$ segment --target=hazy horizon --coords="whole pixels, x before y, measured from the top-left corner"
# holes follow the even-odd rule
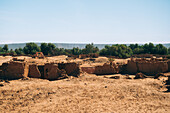
[[[92,44],[90,43],[97,44],[137,44],[135,43],[140,44],[147,44],[145,43],[149,44],[147,43],[160,44],[170,44],[170,42],[119,42],[105,43],[101,43],[87,42],[50,42],[46,41],[48,42],[40,41],[30,41],[26,42],[7,42],[1,43],[0,41],[0,44],[16,44],[29,43],[31,42],[36,43],[57,43],[70,44]]]
[[[170,0],[104,0],[64,0],[60,1],[52,0],[31,0],[27,1],[19,0],[0,0],[0,43],[11,43],[40,42],[63,43],[87,43],[104,44],[127,43],[169,43],[170,41],[170,12]]]
[[[85,48],[86,45],[90,43],[52,43],[58,48],[60,48],[71,49],[75,47],[77,47],[81,49]],[[26,43],[11,43],[13,44],[8,44],[8,48],[10,49],[14,49],[13,50],[17,48],[24,48],[26,45]],[[106,46],[104,45],[109,45],[110,46],[115,44],[119,44],[118,43],[110,44],[109,43],[105,44],[98,44],[94,43],[94,46],[99,47],[97,48],[102,49]],[[170,47],[170,43],[162,43],[165,47],[169,48]],[[40,46],[42,42],[34,42],[39,46]],[[128,46],[132,43],[127,44],[129,43],[122,43],[120,44],[124,44]],[[6,44],[0,44],[0,47],[2,47]],[[144,45],[142,43],[138,43],[140,45]],[[160,43],[155,44],[154,42],[154,45],[156,45]]]

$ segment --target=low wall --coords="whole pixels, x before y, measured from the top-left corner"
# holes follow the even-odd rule
[[[29,67],[29,71],[28,76],[32,78],[41,78],[41,74],[38,68],[37,64],[30,64]]]
[[[2,66],[2,73],[1,77],[5,79],[17,79],[21,78],[26,77],[28,76],[29,66],[28,67],[27,63],[23,62],[11,62],[7,63],[3,63]]]
[[[81,71],[84,72],[91,74],[95,73],[95,67],[91,67],[93,66],[89,67],[91,66],[87,67],[81,67]]]
[[[63,68],[65,70],[67,75],[70,76],[79,76],[80,72],[80,66],[77,64],[73,62],[71,63],[58,63],[58,67],[61,71]]]
[[[129,60],[127,64],[126,69],[127,73],[131,74],[135,74],[139,72],[143,73],[147,75],[154,75],[158,73],[160,73],[167,72],[169,67],[168,65],[169,65],[167,61],[163,61],[151,60]]]
[[[86,72],[90,74],[104,75],[105,74],[112,74],[119,73],[119,70],[118,65],[114,64],[116,63],[109,63],[111,64],[104,63],[106,64],[96,66],[92,66],[86,67],[88,66],[83,67],[82,65],[81,70],[84,72]]]

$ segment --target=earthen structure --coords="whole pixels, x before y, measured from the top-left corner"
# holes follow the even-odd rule
[[[135,74],[139,72],[143,73],[147,75],[154,75],[158,73],[167,72],[168,70],[168,63],[167,61],[152,59],[142,59],[138,58],[140,59],[132,59],[128,61],[126,68],[127,73],[131,74]]]

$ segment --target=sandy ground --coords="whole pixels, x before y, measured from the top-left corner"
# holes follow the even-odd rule
[[[33,78],[26,80],[13,80],[8,83],[0,82],[5,84],[3,87],[0,87],[0,113],[13,112],[26,112],[32,113],[45,112],[54,113],[58,112],[65,113],[89,113],[93,112],[98,113],[115,113],[113,112],[119,113],[136,112],[140,113],[147,112],[167,113],[170,112],[170,92],[163,92],[167,90],[163,85],[163,82],[160,80],[150,78],[133,80],[129,79],[110,79],[103,76],[99,76],[84,74],[78,78],[71,78],[60,80],[55,81],[51,81],[40,79],[33,79]]]

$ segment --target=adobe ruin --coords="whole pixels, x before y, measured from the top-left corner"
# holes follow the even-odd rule
[[[12,60],[4,63],[0,66],[0,78],[3,79],[17,79],[27,77],[35,78],[39,78],[51,80],[55,80],[68,77],[69,76],[71,76],[78,77],[82,71],[91,74],[102,75],[122,73],[125,74],[130,74],[137,75],[137,73],[142,73],[146,75],[150,75],[155,76],[159,73],[169,72],[170,68],[170,60],[164,59],[158,58],[160,59],[154,58],[134,58],[128,59],[127,58],[126,63],[123,63],[115,61],[109,61],[105,60],[102,62],[96,62],[95,63],[96,59],[93,61],[87,61],[81,60],[81,63],[77,63],[76,60],[65,60],[65,62],[56,61],[47,59],[31,59],[33,58],[23,59],[13,58]]]
[[[37,64],[29,64],[29,70],[28,77],[35,78],[41,78],[41,74],[38,68]]]
[[[3,79],[17,79],[21,78],[26,77],[28,76],[29,68],[28,64],[25,62],[13,61],[11,62],[3,63],[1,67],[1,75],[0,77]]]
[[[135,59],[131,58],[133,59],[129,60],[126,66],[126,70],[123,70],[130,74],[135,74],[139,72],[143,73],[147,75],[154,75],[158,73],[160,73],[167,72],[169,67],[168,65],[168,61],[165,61],[158,59],[159,60],[155,59],[140,59],[142,58]]]
[[[87,72],[87,73],[100,75],[107,74],[112,74],[119,73],[119,69],[118,65],[113,62],[109,62],[111,63],[105,63],[102,65],[88,66],[82,66],[81,68],[83,72]]]
[[[16,58],[14,62],[13,60],[2,64],[2,66],[0,66],[0,79],[18,79],[28,77],[35,78],[39,78],[51,80],[55,80],[65,78],[69,76],[73,76],[78,77],[80,74],[80,70],[79,65],[73,62],[69,63],[50,63],[40,64],[28,62],[23,60],[24,61],[16,61]]]

